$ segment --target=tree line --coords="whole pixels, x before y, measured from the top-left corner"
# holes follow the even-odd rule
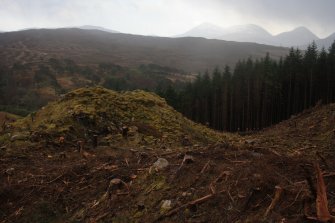
[[[335,101],[335,41],[327,51],[323,48],[319,50],[314,42],[308,46],[307,51],[302,51],[297,48],[291,48],[288,55],[276,61],[270,58],[269,54],[259,60],[248,59],[240,61],[236,64],[233,72],[229,66],[225,66],[223,72],[216,68],[210,75],[208,71],[198,76],[196,80],[179,90],[171,86],[157,93],[166,98],[167,102],[189,118],[197,122],[202,123],[219,130],[232,131],[239,131],[258,130],[289,118],[289,117],[313,106],[319,103],[327,104]]]

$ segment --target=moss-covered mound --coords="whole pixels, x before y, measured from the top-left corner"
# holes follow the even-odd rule
[[[98,87],[93,88],[82,88],[69,93],[59,100],[49,104],[37,112],[13,124],[12,134],[26,135],[33,141],[37,141],[42,139],[55,140],[60,137],[64,137],[67,142],[75,142],[78,140],[92,141],[94,137],[98,137],[99,144],[105,143],[110,144],[121,142],[137,144],[162,144],[166,145],[177,144],[189,144],[214,142],[221,139],[224,136],[201,125],[196,124],[182,116],[166,103],[166,101],[155,94],[139,90],[119,93],[114,91]]]

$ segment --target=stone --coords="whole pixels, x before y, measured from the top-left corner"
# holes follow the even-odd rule
[[[193,163],[194,161],[194,157],[190,155],[185,154],[187,155],[184,156],[184,160],[183,158],[185,164]]]
[[[16,134],[12,136],[10,140],[13,142],[13,141],[22,140],[26,140],[28,137],[26,135],[22,134]]]
[[[171,200],[163,200],[162,203],[161,207],[161,211],[167,211],[171,209],[172,208],[172,204]]]
[[[15,170],[14,168],[10,168],[5,171],[7,175],[13,175],[13,174]]]
[[[169,162],[164,158],[159,158],[153,165],[153,167],[157,170],[161,170],[166,168],[167,166],[168,168]]]

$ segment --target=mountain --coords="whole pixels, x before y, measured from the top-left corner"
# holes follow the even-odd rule
[[[274,45],[275,46],[293,47],[299,46],[303,48],[314,40],[320,40],[317,36],[305,27],[299,27],[290,31],[281,33],[275,36],[271,35],[268,31],[261,27],[253,24],[241,25],[224,28],[209,23],[205,23],[201,25],[196,27],[185,33],[177,36],[190,37],[202,37],[210,39],[217,39],[230,41],[245,42],[252,42],[262,44]]]
[[[268,52],[274,58],[278,58],[287,54],[289,49],[279,47],[269,46],[252,43],[245,43],[231,42],[219,40],[210,40],[202,38],[178,38],[154,37],[107,32],[96,30],[70,29],[39,29],[14,32],[9,32],[0,34],[0,50],[1,62],[7,64],[12,64],[16,62],[23,63],[36,63],[47,60],[50,58],[64,58],[71,59],[78,63],[85,64],[97,64],[105,62],[110,62],[124,66],[137,66],[141,64],[157,64],[161,66],[173,67],[188,72],[198,73],[218,66],[222,68],[226,65],[233,66],[239,60],[251,57],[255,59],[262,57]]]
[[[202,37],[210,39],[217,39],[230,41],[247,42],[254,42],[263,44],[269,42],[267,39],[271,38],[271,34],[261,27],[253,24],[242,25],[234,26],[226,28],[220,27],[210,23],[204,23],[199,25],[183,34],[175,36],[178,37]]]
[[[291,46],[295,47],[300,46],[311,43],[314,39],[314,41],[319,40],[319,39],[316,35],[306,28],[304,27],[299,27],[291,31],[285,32],[284,32],[273,37],[274,41],[274,43],[279,46]]]
[[[253,24],[249,24],[245,25],[242,25],[234,26],[227,28],[224,35],[219,36],[219,39],[231,41],[246,42],[253,42],[263,44],[269,44],[273,43],[271,41],[272,35],[267,31],[261,27]]]
[[[316,43],[319,49],[321,49],[323,46],[326,50],[327,49],[334,43],[335,39],[335,33],[332,34],[326,38],[317,40]]]
[[[181,34],[174,37],[201,37],[211,39],[215,39],[222,35],[224,35],[226,32],[227,31],[223,28],[210,23],[204,23],[200,25],[195,27],[188,31],[183,34]]]
[[[76,27],[73,28],[77,28],[87,30],[98,30],[111,33],[119,33],[119,31],[117,31],[113,30],[98,26],[86,25],[82,26]]]

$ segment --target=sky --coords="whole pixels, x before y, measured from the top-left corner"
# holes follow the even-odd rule
[[[183,33],[194,27],[203,23],[210,23],[224,27],[247,24],[255,24],[261,26],[273,34],[291,30],[300,26],[305,26],[321,38],[326,37],[335,32],[335,0],[212,0],[0,0],[0,31],[11,31],[29,28],[52,28],[91,25],[100,26],[126,33],[146,35],[171,36]]]

